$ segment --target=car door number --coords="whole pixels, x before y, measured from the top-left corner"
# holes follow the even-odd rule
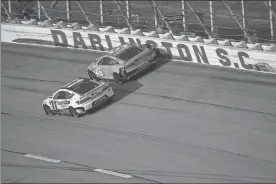
[[[103,73],[102,68],[96,68],[96,74],[100,76],[103,76]]]
[[[51,105],[53,110],[57,110],[58,109],[57,106],[57,102],[53,100],[51,102],[50,100],[50,105]]]

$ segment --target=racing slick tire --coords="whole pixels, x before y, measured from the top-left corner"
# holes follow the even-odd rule
[[[149,44],[143,44],[142,47],[146,48],[150,48],[149,49],[153,47]]]
[[[96,76],[93,71],[89,70],[88,69],[88,74],[90,79],[93,80],[98,81],[99,80]]]
[[[159,57],[161,54],[160,50],[158,48],[154,48],[155,54],[156,52],[156,57]]]
[[[115,93],[114,95],[110,97],[108,101],[111,102],[113,102],[115,97]]]
[[[160,50],[157,48],[149,44],[143,44],[143,47],[147,48],[152,49],[155,51],[156,55],[156,57],[159,57],[161,54]]]
[[[80,116],[80,115],[76,110],[75,108],[74,110],[74,108],[70,106],[69,109],[70,114],[74,117],[77,118],[81,117]]]
[[[51,110],[49,106],[44,104],[43,107],[46,115],[49,115],[52,116],[56,114]]]
[[[114,80],[118,83],[123,84],[125,81],[125,79],[120,75],[116,73],[113,73]]]
[[[157,64],[155,63],[154,63],[150,66],[150,70],[155,70],[157,68]]]

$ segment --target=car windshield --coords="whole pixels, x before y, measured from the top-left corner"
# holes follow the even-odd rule
[[[135,56],[142,52],[142,50],[140,48],[136,47],[131,47],[125,50],[121,53],[117,55],[118,58],[125,62],[126,62]]]

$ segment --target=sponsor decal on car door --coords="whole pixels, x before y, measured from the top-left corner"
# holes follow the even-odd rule
[[[69,108],[70,102],[69,100],[65,99],[54,99],[56,100],[52,100],[50,101],[51,109],[55,111],[61,111]]]
[[[65,109],[69,108],[70,102],[69,100],[65,99],[60,99],[58,100],[57,101],[57,105],[59,109]]]

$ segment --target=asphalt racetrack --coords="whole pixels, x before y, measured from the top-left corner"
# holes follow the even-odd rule
[[[193,64],[170,62],[164,57],[159,59],[159,65],[156,70],[151,71],[135,80],[122,85],[118,84],[112,84],[116,96],[113,102],[96,111],[90,113],[78,119],[66,116],[46,116],[41,106],[42,100],[67,82],[81,76],[87,76],[86,69],[89,63],[101,54],[82,51],[75,51],[57,48],[49,49],[2,43],[2,122],[1,128],[2,148],[2,182],[76,182],[107,182],[134,183],[143,182],[147,183],[184,182],[267,182],[276,183],[276,76],[207,67],[198,67]],[[104,169],[133,176],[129,178],[97,172],[96,168]],[[25,157],[26,153],[58,160],[58,162],[51,162]]]

